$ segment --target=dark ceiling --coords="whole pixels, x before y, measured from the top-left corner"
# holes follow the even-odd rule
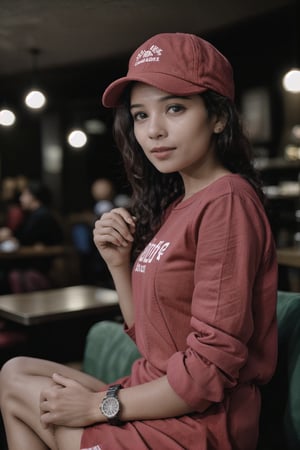
[[[182,1],[166,0],[17,0],[0,0],[0,75],[4,76],[32,70],[32,59],[28,50],[36,47],[41,51],[38,61],[39,68],[51,68],[104,59],[128,53],[140,43],[155,33],[177,31],[192,32],[197,34],[210,32],[216,29],[237,23],[274,10],[293,2],[289,0],[186,0]]]

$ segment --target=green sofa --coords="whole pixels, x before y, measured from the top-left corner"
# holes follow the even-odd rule
[[[262,406],[260,430],[260,436],[257,450],[300,450],[300,293],[278,291],[277,311],[279,332],[279,354],[276,372],[271,382],[261,388],[262,394]],[[122,376],[129,374],[132,363],[140,356],[136,347],[129,337],[124,333],[122,325],[114,322],[102,321],[92,326],[87,336],[83,364],[83,370],[108,383],[113,381]]]

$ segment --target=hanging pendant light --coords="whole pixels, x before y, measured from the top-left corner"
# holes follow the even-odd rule
[[[87,142],[87,136],[85,132],[81,129],[80,128],[76,128],[71,131],[68,136],[68,142],[71,147],[79,149],[85,146]]]
[[[33,109],[38,109],[42,108],[45,104],[46,102],[46,98],[44,94],[44,93],[39,90],[32,90],[26,95],[25,100],[25,102],[27,106]]]
[[[32,48],[30,51],[32,58],[32,72],[33,82],[32,89],[26,94],[25,99],[25,104],[30,108],[35,110],[39,110],[45,106],[47,100],[45,95],[42,90],[38,88],[37,73],[37,60],[40,53],[40,50],[36,48]]]
[[[2,108],[0,111],[0,125],[7,127],[14,125],[16,118],[15,114],[11,109],[7,108]]]
[[[300,91],[300,69],[296,68],[293,68],[286,73],[283,78],[283,86],[286,91],[293,93],[299,93]]]
[[[296,94],[300,92],[300,62],[299,58],[300,44],[298,22],[300,11],[300,3],[295,2],[291,11],[291,41],[290,43],[293,61],[290,69],[285,73],[283,77],[282,82],[283,87],[287,92]]]

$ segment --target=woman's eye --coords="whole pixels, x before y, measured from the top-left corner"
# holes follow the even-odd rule
[[[144,113],[142,112],[138,112],[134,114],[133,115],[133,120],[136,121],[140,121],[146,118],[148,116]]]
[[[183,105],[175,104],[170,106],[169,105],[168,110],[171,112],[175,113],[180,112],[186,109],[185,108]]]

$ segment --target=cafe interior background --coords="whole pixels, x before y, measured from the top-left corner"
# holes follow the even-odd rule
[[[300,29],[300,2],[290,0],[132,0],[0,0],[0,180],[23,175],[29,179],[40,179],[50,186],[54,200],[54,207],[66,225],[66,243],[57,255],[57,290],[15,295],[0,295],[0,366],[13,355],[27,354],[64,362],[82,368],[86,337],[94,322],[106,319],[120,321],[118,305],[113,290],[101,289],[101,279],[89,279],[88,286],[83,286],[91,266],[87,259],[82,259],[68,233],[70,225],[82,220],[92,208],[91,185],[95,179],[105,177],[113,180],[118,193],[130,195],[122,167],[122,162],[111,135],[112,113],[101,106],[101,94],[109,83],[126,72],[128,57],[138,45],[155,33],[180,31],[194,33],[209,40],[226,55],[233,65],[236,85],[236,99],[254,148],[255,162],[263,178],[270,217],[281,262],[279,266],[279,289],[300,292]],[[29,108],[25,103],[25,98],[32,87],[43,92],[47,102],[40,108]],[[12,264],[20,255],[4,255],[0,253],[0,271],[7,260]],[[68,141],[73,130],[80,131],[79,136],[87,142]],[[7,448],[0,416],[0,448]]]
[[[53,2],[45,0],[0,0],[0,178],[24,175],[30,179],[40,178],[49,185],[53,194],[55,207],[64,218],[74,217],[92,207],[90,187],[95,178],[104,177],[113,179],[119,193],[130,194],[123,171],[120,156],[114,144],[111,132],[112,113],[101,106],[101,94],[108,83],[126,72],[128,57],[136,46],[155,33],[179,31],[195,33],[209,40],[226,55],[233,65],[236,84],[236,99],[254,148],[255,163],[261,172],[269,202],[270,217],[278,248],[300,246],[300,98],[299,77],[300,72],[299,3],[291,0],[253,0],[249,1],[223,0],[200,1],[186,0],[182,2],[150,0],[64,0]],[[292,267],[282,267],[281,287],[300,291],[299,269]],[[33,87],[42,91],[47,100],[41,109],[31,109],[23,102],[27,93]],[[69,135],[74,129],[85,133],[86,142],[82,147],[70,145]],[[297,84],[290,87],[283,84],[284,77],[291,69],[299,69],[288,76]],[[4,116],[8,109],[13,115]]]

